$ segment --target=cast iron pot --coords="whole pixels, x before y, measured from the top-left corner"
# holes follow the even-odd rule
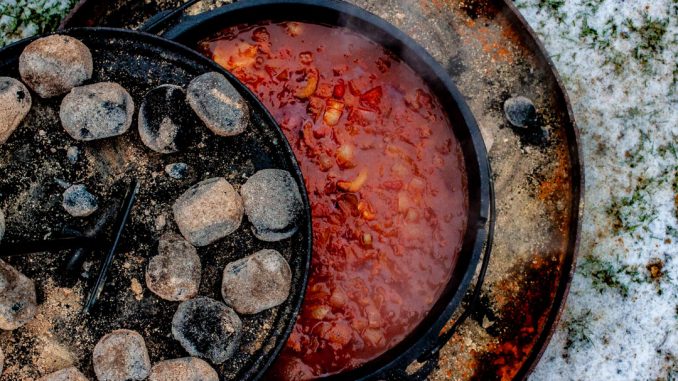
[[[165,31],[163,36],[193,48],[201,41],[212,37],[225,28],[237,24],[257,23],[263,21],[300,21],[348,28],[385,47],[415,70],[426,82],[448,113],[453,130],[462,147],[467,172],[468,204],[468,222],[462,248],[451,277],[442,294],[421,323],[400,343],[379,357],[354,370],[327,378],[348,380],[412,378],[403,371],[413,360],[430,358],[431,353],[435,354],[451,336],[451,332],[441,336],[440,332],[460,305],[473,277],[487,237],[491,241],[492,224],[487,225],[493,194],[487,153],[477,124],[466,102],[444,69],[420,46],[408,36],[386,21],[360,8],[345,2],[326,0],[244,0],[195,16],[184,17],[174,26]],[[481,276],[487,266],[488,253],[484,261]],[[480,283],[476,288],[476,297],[480,288]],[[159,23],[155,20],[153,28]]]
[[[244,326],[253,328],[254,333],[245,333],[240,347],[232,358],[220,366],[215,366],[223,380],[258,380],[278,356],[293,328],[305,294],[311,258],[312,241],[310,208],[302,174],[291,148],[277,123],[252,92],[229,73],[209,59],[179,44],[147,33],[114,28],[77,28],[58,32],[79,39],[92,51],[95,72],[89,83],[111,80],[119,83],[129,91],[138,107],[144,94],[156,86],[167,83],[185,87],[196,76],[213,70],[223,74],[250,105],[250,126],[245,133],[233,138],[211,138],[200,152],[204,157],[196,155],[184,158],[182,153],[162,156],[148,161],[155,165],[168,160],[186,160],[199,174],[208,173],[223,175],[233,172],[252,175],[254,171],[267,168],[277,168],[289,171],[299,187],[303,203],[303,212],[298,222],[299,230],[292,238],[275,243],[266,243],[253,239],[245,221],[237,233],[201,250],[203,265],[203,284],[208,276],[220,279],[223,268],[215,263],[235,260],[259,249],[274,248],[288,259],[292,272],[291,296],[280,306],[253,316],[242,316]],[[108,276],[107,292],[102,295],[97,308],[89,315],[83,314],[84,323],[95,337],[100,337],[117,327],[148,331],[155,329],[168,333],[177,304],[149,296],[135,305],[136,313],[127,317],[119,316],[119,295],[129,288],[129,278]],[[24,123],[17,130],[4,148],[11,146],[13,141],[28,146],[33,144],[38,128],[48,131],[56,143],[65,138],[63,145],[75,143],[49,115],[57,115],[61,97],[44,100],[33,94],[33,107]],[[24,256],[31,252],[52,252],[46,256],[36,256],[35,261],[59,258],[61,250],[81,248],[74,240],[37,241],[32,243],[37,249],[32,250],[15,236],[10,227],[0,249],[0,258],[16,255]],[[19,78],[18,61],[22,50],[38,37],[34,37],[16,43],[0,50],[0,76]],[[153,341],[149,347],[154,360],[184,357],[186,353],[171,335],[145,337]],[[147,150],[141,143],[134,127],[123,136],[84,144],[93,149],[100,149],[104,146],[116,147],[118,140],[128,140],[140,150]],[[148,240],[154,239],[152,233],[135,231],[135,225],[130,223],[123,238],[125,247],[135,247],[132,237]],[[171,189],[156,189],[154,194],[167,198],[159,201],[172,202],[173,196],[162,195],[182,191],[189,186],[185,184]],[[201,294],[208,291],[215,299],[221,299],[218,289],[201,289]],[[31,166],[17,162],[15,171],[30,171]],[[45,276],[47,269],[39,268],[34,276]],[[11,194],[11,187],[5,190],[0,182],[0,193]],[[56,278],[64,275],[57,270],[49,276]],[[142,184],[141,195],[149,189]],[[106,246],[110,238],[101,236]],[[101,258],[93,256],[92,261],[98,263]],[[227,252],[218,248],[225,247],[234,250]],[[138,277],[143,280],[142,268]],[[78,266],[76,274],[82,272]]]

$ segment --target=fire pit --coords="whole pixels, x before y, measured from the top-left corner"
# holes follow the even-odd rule
[[[353,0],[351,2],[379,15],[400,28],[426,47],[444,66],[466,96],[487,137],[488,146],[492,146],[493,175],[498,183],[498,235],[493,251],[497,254],[489,269],[488,286],[483,289],[482,303],[442,353],[438,368],[430,375],[431,379],[525,378],[538,359],[550,337],[561,310],[571,277],[578,238],[578,224],[583,180],[576,127],[563,88],[545,51],[510,1],[498,0],[435,2],[377,2]],[[132,0],[117,0],[105,3],[85,1],[67,21],[67,25],[107,25],[135,27],[159,11],[177,5],[171,1],[140,5]],[[504,119],[502,104],[515,94],[531,97],[541,122],[545,123],[549,133],[547,138],[536,136],[537,147],[533,146],[533,139]]]

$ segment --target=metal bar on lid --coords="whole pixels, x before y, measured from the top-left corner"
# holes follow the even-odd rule
[[[83,314],[88,314],[96,303],[105,285],[109,270],[115,255],[124,230],[127,223],[139,189],[139,183],[135,178],[131,183],[121,208],[116,225],[115,234],[112,241],[110,249],[102,265],[97,279],[95,285],[92,289],[83,310]]]

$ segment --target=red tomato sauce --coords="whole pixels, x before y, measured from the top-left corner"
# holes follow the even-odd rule
[[[288,380],[309,379],[354,368],[378,356],[401,341],[425,316],[448,282],[462,243],[467,221],[467,206],[465,170],[461,149],[453,134],[447,115],[420,77],[409,67],[377,44],[346,29],[305,23],[289,22],[232,27],[200,45],[203,52],[238,77],[263,101],[279,123],[294,149],[304,174],[312,208],[314,248],[310,281],[303,309],[285,349],[273,371],[273,378]]]

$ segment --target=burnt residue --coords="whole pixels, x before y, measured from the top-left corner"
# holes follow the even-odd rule
[[[465,71],[467,70],[467,68],[463,61],[463,60],[459,55],[451,57],[446,67],[447,71],[451,76],[455,76],[459,75]]]
[[[545,317],[552,307],[553,299],[553,290],[560,274],[558,268],[558,261],[555,257],[551,260],[544,260],[539,257],[534,260],[517,264],[506,277],[507,281],[494,285],[498,293],[511,293],[512,303],[508,303],[495,310],[490,301],[486,297],[483,304],[485,308],[483,319],[487,318],[494,323],[487,328],[489,334],[499,338],[498,344],[492,345],[491,350],[481,355],[476,368],[470,379],[482,381],[493,380],[512,380],[523,365],[524,357],[532,348],[536,340],[535,333],[542,329]],[[522,286],[516,290],[512,284],[518,279]]]
[[[498,13],[500,8],[496,5],[496,1],[490,0],[461,0],[459,3],[462,10],[471,18],[475,20],[481,17],[492,20],[497,13]]]
[[[497,313],[493,310],[492,301],[488,295],[482,295],[475,306],[473,306],[473,311],[470,317],[477,323],[482,326],[487,322],[493,322],[497,321],[498,317]],[[488,334],[494,337],[500,337],[502,331],[500,325],[494,324],[489,324],[485,329]]]
[[[521,143],[524,146],[528,145],[533,146],[545,150],[549,145],[549,137],[550,139],[549,131],[543,127],[544,123],[537,122],[527,128],[510,127],[514,132],[514,133],[520,137]]]

